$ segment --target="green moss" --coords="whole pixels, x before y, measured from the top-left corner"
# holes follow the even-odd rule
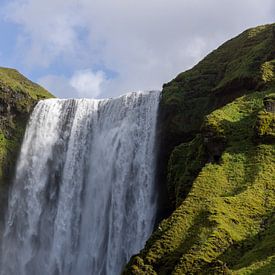
[[[275,24],[260,27],[246,31],[237,37],[227,42],[208,56],[191,70],[181,74],[171,82],[164,86],[161,104],[164,143],[170,151],[167,172],[167,183],[171,204],[175,207],[174,212],[160,223],[142,251],[130,261],[125,270],[125,274],[144,274],[146,269],[151,274],[275,274],[275,222],[274,218],[275,202],[275,145],[273,139],[266,143],[265,136],[273,134],[273,113],[265,111],[266,101],[273,102],[274,92]]]
[[[18,70],[13,69],[0,67],[0,83],[1,87],[5,87],[6,89],[8,88],[21,94],[24,95],[27,93],[29,97],[35,100],[39,100],[40,99],[53,97],[53,95],[51,94],[46,90],[42,87],[35,83],[29,80],[17,71]]]
[[[235,38],[230,40],[211,53],[200,62],[192,69],[180,74],[172,81],[164,86],[162,94],[161,107],[163,115],[162,119],[163,123],[163,132],[165,147],[172,150],[174,146],[191,139],[190,134],[194,137],[193,133],[198,132],[204,119],[204,116],[210,113],[214,110],[230,102],[240,96],[251,91],[260,90],[264,89],[269,85],[273,85],[274,66],[275,54],[275,24],[262,26],[245,31]]]
[[[275,141],[275,113],[265,112],[267,111],[263,111],[259,112],[255,129],[256,133],[256,136],[260,142],[267,142],[274,143]]]
[[[266,97],[265,95],[264,101],[268,101],[273,102],[275,101],[275,93],[272,93],[268,94]]]
[[[170,200],[173,204],[175,206],[179,205],[183,199],[187,196],[194,180],[201,169],[204,165],[207,160],[205,149],[202,141],[203,137],[201,135],[197,135],[193,140],[187,143],[184,143],[176,147],[171,154],[168,166],[168,189]]]
[[[270,221],[275,207],[275,144],[255,144],[253,127],[257,118],[258,111],[263,108],[263,97],[270,92],[265,92],[256,92],[240,98],[207,116],[205,124],[212,126],[224,135],[228,142],[219,163],[209,163],[204,166],[194,181],[191,189],[186,198],[179,206],[170,217],[162,222],[141,253],[144,265],[150,265],[157,274],[222,274],[222,272],[231,272],[242,275],[243,270],[256,270],[269,265],[270,259],[274,252],[274,236],[273,232],[274,222]],[[185,177],[186,170],[190,164],[181,166],[182,160],[186,160],[184,155],[179,161],[173,152],[170,168],[178,178]],[[196,146],[197,150],[204,144],[201,138]],[[185,148],[185,143],[175,150]],[[186,155],[186,150],[181,151]],[[255,264],[259,260],[259,264]]]
[[[261,66],[262,74],[262,78],[265,83],[274,83],[275,75],[275,60],[271,60],[271,61],[266,62]]]
[[[0,185],[8,184],[13,172],[17,155],[24,132],[26,124],[29,114],[37,101],[41,99],[53,97],[50,93],[40,86],[32,82],[26,78],[17,71],[13,69],[5,68],[0,68]]]

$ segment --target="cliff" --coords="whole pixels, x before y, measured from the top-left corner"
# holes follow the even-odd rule
[[[226,43],[210,54],[192,69],[182,73],[163,87],[159,119],[159,133],[160,151],[158,169],[158,181],[168,195],[161,216],[162,220],[141,252],[133,257],[125,269],[126,274],[275,274],[275,114],[275,24],[250,29]],[[34,106],[39,99],[53,97],[50,93],[25,78],[15,70],[0,68],[0,207],[2,216],[8,188],[14,169],[17,155],[29,115]]]
[[[50,93],[43,88],[27,79],[16,70],[7,68],[0,68],[0,207],[1,211],[0,216],[2,217],[7,195],[8,186],[14,170],[17,156],[26,126],[29,115],[37,101],[45,98],[54,97]],[[1,223],[4,220],[0,217]]]
[[[250,29],[224,44],[205,58],[193,68],[179,75],[163,87],[160,109],[160,140],[161,145],[159,181],[166,185],[169,196],[167,207],[169,215],[160,223],[142,251],[131,259],[125,270],[124,274],[275,274],[275,115],[274,111],[275,75],[275,24]]]

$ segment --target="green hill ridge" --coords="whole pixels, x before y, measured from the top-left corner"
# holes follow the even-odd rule
[[[38,100],[52,97],[54,96],[37,84],[30,81],[17,71],[13,69],[0,67],[0,218],[3,215],[4,207],[7,197],[8,186],[13,174],[20,145],[23,137],[29,115]],[[2,218],[0,220],[2,222]]]
[[[179,75],[172,81],[163,87],[160,109],[161,141],[161,160],[162,178],[165,182],[169,196],[170,215],[160,223],[142,251],[131,259],[123,274],[275,274],[275,109],[275,23],[247,30],[235,38],[230,40],[211,53],[193,68]]]

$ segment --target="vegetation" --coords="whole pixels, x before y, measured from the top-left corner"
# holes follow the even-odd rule
[[[25,129],[28,117],[33,107],[39,99],[53,97],[50,93],[38,85],[30,81],[14,69],[2,68],[0,66],[0,216],[2,217],[4,214],[8,191],[8,187],[10,183],[14,170],[18,153]],[[0,219],[0,232],[2,229],[2,225],[3,219]]]
[[[211,53],[192,69],[178,75],[174,80],[169,83],[164,85],[161,104],[162,114],[162,123],[165,147],[171,152],[175,145],[179,144],[194,137],[194,133],[199,132],[200,128],[205,116],[214,110],[223,106],[238,97],[256,90],[263,90],[270,86],[274,85],[275,64],[275,24],[267,25],[247,30],[235,38],[230,40]]]
[[[29,114],[38,100],[46,98],[53,97],[50,93],[38,85],[30,81],[14,69],[0,68],[0,204],[2,204],[6,195],[6,187],[9,183],[16,161],[17,154],[19,149],[26,125]]]
[[[266,109],[266,102],[273,102],[275,87],[274,61],[275,57],[275,24],[257,27],[246,31],[237,37],[227,42],[208,56],[191,70],[181,74],[174,80],[164,86],[161,105],[162,141],[162,148],[168,148],[161,158],[168,162],[166,183],[170,199],[171,215],[160,223],[142,251],[131,259],[124,272],[126,274],[275,274],[275,160],[274,123],[275,115],[271,109]]]

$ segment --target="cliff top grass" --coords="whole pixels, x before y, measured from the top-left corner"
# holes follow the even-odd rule
[[[0,67],[0,99],[4,100],[9,101],[20,111],[24,112],[27,107],[32,105],[34,101],[35,102],[41,99],[55,97],[46,90],[37,84],[29,80],[17,71],[18,70],[13,69]]]
[[[214,110],[225,105],[240,96],[251,91],[262,90],[274,84],[275,65],[275,24],[271,24],[250,29],[245,31],[238,36],[228,41],[208,55],[204,59],[191,69],[180,74],[172,81],[164,85],[162,95],[161,105],[163,112],[163,125],[166,144],[170,149],[174,146],[182,142],[194,137],[194,133],[199,131],[205,115],[209,114]]]
[[[7,183],[16,161],[16,158],[29,114],[38,100],[53,97],[49,92],[37,84],[30,81],[16,70],[14,69],[0,67],[0,184]]]
[[[55,97],[45,89],[39,85],[31,81],[14,69],[0,67],[0,88],[9,88],[13,91],[20,92],[18,93],[28,94],[32,99],[37,100],[45,98],[48,98]]]

